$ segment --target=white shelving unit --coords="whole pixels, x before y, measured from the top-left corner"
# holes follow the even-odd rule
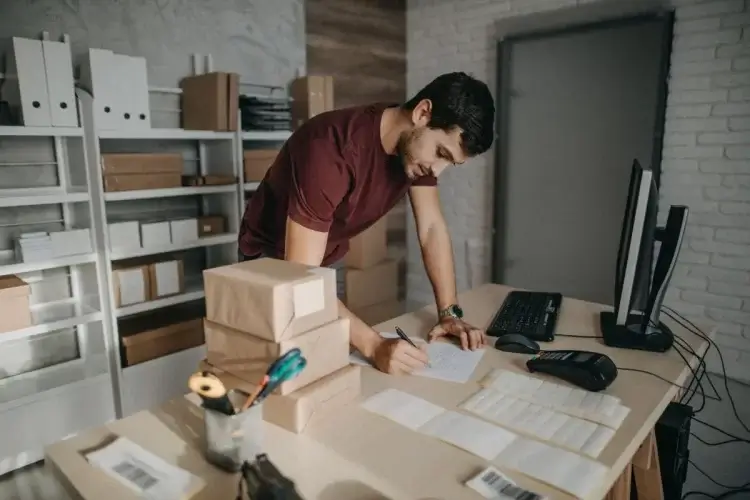
[[[5,168],[20,172],[19,177],[45,182],[55,177],[55,186],[19,186],[7,185],[17,177],[9,174],[0,185],[0,234],[3,248],[9,248],[15,239],[23,233],[42,231],[49,232],[89,227],[92,239],[92,252],[37,261],[23,261],[12,249],[0,251],[0,275],[17,275],[31,286],[32,326],[0,335],[0,474],[26,465],[42,458],[43,446],[94,425],[101,425],[115,418],[114,395],[108,354],[111,350],[111,323],[103,292],[107,286],[103,265],[102,248],[94,222],[95,187],[89,183],[86,175],[90,158],[86,153],[83,128],[1,126],[0,131],[0,172]]]

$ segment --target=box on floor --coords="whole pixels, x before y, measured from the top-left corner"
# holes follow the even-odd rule
[[[345,292],[344,303],[351,309],[360,309],[364,307],[395,300],[398,296],[399,284],[399,262],[390,258],[380,263],[365,269],[344,268]]]
[[[349,268],[366,269],[382,262],[387,259],[388,254],[387,239],[387,218],[383,217],[372,226],[360,234],[351,239],[349,250],[344,259],[344,265]]]
[[[309,426],[326,419],[358,399],[361,393],[361,368],[355,365],[348,365],[310,384],[287,395],[270,394],[263,402],[263,417],[265,421],[295,433],[303,433]],[[255,390],[256,386],[212,366],[204,360],[199,366],[199,370],[211,372],[219,378],[227,390],[237,390],[250,394]]]
[[[388,321],[404,314],[405,312],[405,306],[404,302],[398,299],[391,299],[391,300],[357,308],[352,308],[352,312],[368,325],[373,326],[383,322]]]
[[[24,281],[17,276],[13,275],[0,276],[0,333],[18,330],[31,326],[32,320],[30,309],[30,286]]]
[[[212,322],[251,334],[257,337],[275,342],[289,339],[338,319],[338,305],[336,291],[336,272],[332,269],[315,267],[269,258],[264,258],[210,269],[203,271],[207,319]]]
[[[206,320],[204,325],[207,353],[207,363],[250,383],[259,383],[270,365],[283,354],[294,348],[299,348],[307,363],[303,371],[296,377],[281,384],[275,392],[283,395],[288,394],[317,380],[349,364],[349,333],[350,323],[347,318],[341,318],[300,334],[292,338],[275,342],[264,339]]]

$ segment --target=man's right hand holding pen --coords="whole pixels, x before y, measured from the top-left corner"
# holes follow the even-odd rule
[[[372,361],[377,369],[386,373],[393,374],[408,374],[426,367],[429,361],[425,344],[420,348],[400,338],[390,339],[383,338],[375,348],[372,358]]]

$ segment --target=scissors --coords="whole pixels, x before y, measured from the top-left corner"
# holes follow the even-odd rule
[[[243,411],[253,404],[257,404],[267,397],[271,393],[281,384],[294,378],[302,372],[306,366],[307,360],[303,357],[300,348],[293,348],[281,356],[270,365],[256,390],[247,400],[243,406]]]

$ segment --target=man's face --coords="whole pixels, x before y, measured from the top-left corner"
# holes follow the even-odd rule
[[[424,100],[416,107],[412,114],[412,120],[415,126],[410,130],[402,133],[398,143],[398,153],[403,163],[406,174],[411,180],[430,175],[438,177],[447,166],[463,163],[467,159],[460,142],[460,129],[456,128],[447,132],[440,129],[432,129],[426,126],[429,122],[431,105],[430,101]]]

